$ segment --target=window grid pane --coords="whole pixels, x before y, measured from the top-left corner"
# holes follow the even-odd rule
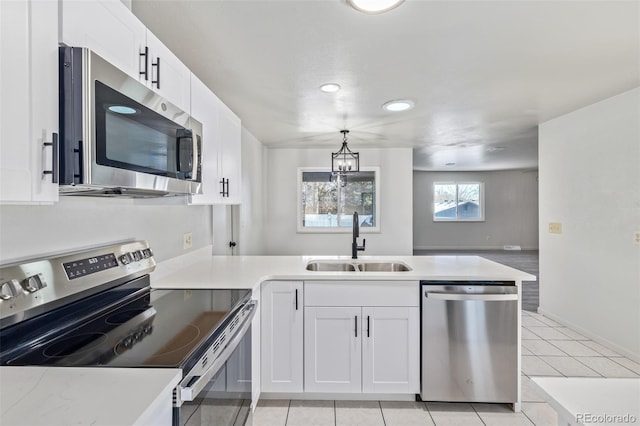
[[[353,213],[358,211],[360,226],[365,227],[376,227],[376,198],[375,171],[362,171],[356,174],[349,175],[346,179],[333,176],[331,172],[315,172],[302,172],[302,227],[311,228],[351,227],[353,222]]]
[[[434,183],[434,200],[433,215],[434,221],[480,221],[484,220],[483,214],[482,195],[482,183],[468,182],[470,183]]]

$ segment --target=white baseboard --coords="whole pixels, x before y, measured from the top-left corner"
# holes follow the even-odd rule
[[[374,394],[352,393],[314,393],[308,392],[294,393],[262,392],[259,398],[267,400],[269,399],[310,400],[341,400],[364,401],[416,401],[416,394]]]
[[[564,318],[553,313],[549,312],[539,306],[537,312],[567,327],[568,327],[598,343],[636,362],[640,363],[640,354],[636,354],[621,346],[605,338],[579,326]]]
[[[495,250],[506,251],[505,246],[501,245],[502,246],[417,246],[413,247],[413,250],[476,250]],[[524,251],[539,250],[539,247],[534,247],[520,246],[520,249]]]

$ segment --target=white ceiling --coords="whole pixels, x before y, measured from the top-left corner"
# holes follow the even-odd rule
[[[338,150],[342,137],[338,130],[350,129],[349,146],[356,150],[368,147],[414,147],[414,169],[427,170],[488,170],[537,168],[537,124],[640,85],[640,1],[557,1],[456,1],[407,0],[399,7],[385,14],[368,15],[355,11],[342,0],[198,0],[132,0],[132,10],[163,42],[242,119],[243,125],[268,147],[323,147]],[[415,102],[414,110],[390,114],[380,107],[385,101],[408,98]],[[319,92],[319,85],[329,82],[339,83],[343,89],[335,95]]]

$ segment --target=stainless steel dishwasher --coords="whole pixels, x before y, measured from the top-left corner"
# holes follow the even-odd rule
[[[421,343],[422,358],[421,397],[423,401],[512,402],[517,402],[518,366],[517,360],[518,312],[518,289],[512,281],[421,281],[421,311],[422,316]]]

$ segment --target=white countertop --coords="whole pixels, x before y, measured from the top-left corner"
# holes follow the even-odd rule
[[[93,425],[132,425],[149,416],[147,409],[153,406],[156,401],[170,394],[181,378],[181,371],[177,369],[147,369],[48,367],[19,367],[0,367],[0,425],[70,425],[74,424]]]
[[[581,425],[592,424],[602,424],[606,425],[621,424],[640,424],[640,379],[634,378],[569,378],[547,377],[531,377],[532,381],[545,395],[548,403],[557,411],[560,418],[559,424]],[[628,420],[622,419],[626,416]]]
[[[195,252],[160,263],[157,269],[151,275],[151,285],[155,288],[180,288],[203,289],[208,288],[253,289],[263,281],[280,279],[291,280],[484,280],[536,281],[536,276],[476,256],[359,256],[357,260],[353,260],[346,256],[211,256],[210,246]],[[360,262],[387,261],[403,262],[413,270],[404,272],[323,272],[306,270],[307,263],[314,260],[334,260]]]

